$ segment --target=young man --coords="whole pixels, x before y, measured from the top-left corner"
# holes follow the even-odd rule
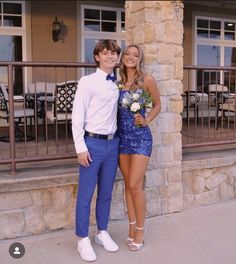
[[[73,105],[72,120],[72,126],[73,136],[79,164],[79,181],[76,212],[76,234],[79,238],[77,248],[82,259],[86,261],[92,261],[96,260],[96,255],[92,247],[88,236],[90,209],[91,200],[97,184],[96,218],[97,226],[98,230],[95,235],[95,242],[103,246],[106,251],[114,252],[119,249],[116,243],[112,240],[107,231],[112,193],[118,162],[118,148],[119,140],[115,133],[117,128],[117,103],[119,94],[113,73],[114,68],[118,61],[119,55],[121,50],[113,40],[101,40],[96,45],[93,53],[95,61],[98,67],[95,73],[82,77],[79,82]]]

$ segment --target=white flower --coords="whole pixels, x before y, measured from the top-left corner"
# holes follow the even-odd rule
[[[123,98],[122,100],[122,104],[125,106],[128,106],[129,104],[129,100],[127,98]]]
[[[133,96],[133,100],[137,101],[139,99],[140,95],[136,93],[134,93]]]
[[[138,112],[136,111],[140,110],[141,107],[139,103],[135,102],[133,103],[132,104],[130,108],[132,112]]]
[[[149,109],[153,108],[153,104],[154,103],[150,102],[144,106],[147,108],[151,108]]]

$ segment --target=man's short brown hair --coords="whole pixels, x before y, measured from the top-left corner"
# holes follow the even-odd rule
[[[94,60],[98,67],[100,62],[96,61],[95,56],[99,54],[99,52],[101,52],[105,49],[115,52],[119,55],[121,51],[121,48],[117,45],[116,41],[108,39],[104,39],[106,40],[100,40],[96,45],[93,52]]]

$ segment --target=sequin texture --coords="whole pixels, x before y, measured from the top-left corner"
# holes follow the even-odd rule
[[[119,148],[120,154],[140,154],[144,155],[149,156],[151,155],[152,147],[152,137],[151,132],[149,127],[136,127],[134,123],[134,115],[129,109],[122,106],[122,100],[125,94],[130,92],[126,90],[120,90],[120,93],[118,103],[118,129],[117,131],[120,138],[120,146]],[[141,109],[141,114],[145,117],[145,109]]]

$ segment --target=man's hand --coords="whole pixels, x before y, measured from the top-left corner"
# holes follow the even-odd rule
[[[77,154],[77,159],[79,164],[85,167],[88,167],[92,161],[90,154],[87,150],[86,152],[82,152]]]

